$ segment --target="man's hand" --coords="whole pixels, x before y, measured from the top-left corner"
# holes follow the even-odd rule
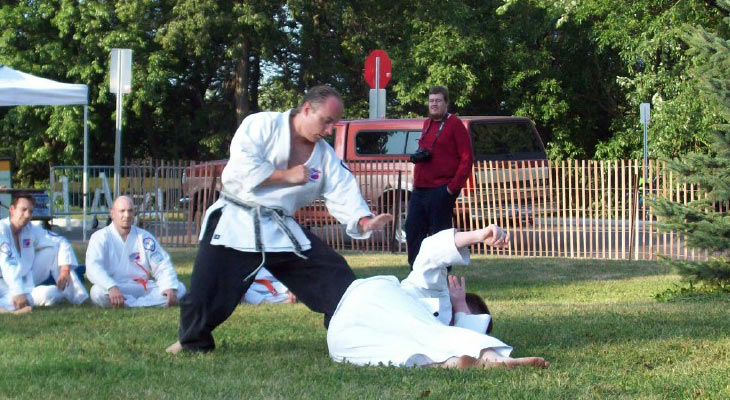
[[[502,248],[508,248],[510,241],[510,235],[497,225],[491,224],[486,229],[486,233],[485,244],[489,245],[493,247]]]
[[[60,273],[56,283],[59,290],[63,291],[67,286],[70,282],[70,267],[69,265],[65,265],[60,267]]]
[[[109,295],[110,302],[113,308],[119,308],[124,307],[125,300],[123,295],[121,291],[115,285],[109,289],[108,297]]]
[[[286,176],[287,182],[293,184],[298,185],[305,184],[309,181],[310,173],[309,168],[303,165],[298,165],[293,167],[286,170]]]
[[[272,185],[281,184],[300,185],[305,184],[309,181],[310,173],[309,168],[303,165],[297,165],[288,169],[276,169],[266,180],[262,182],[262,185]]]
[[[12,302],[16,310],[19,310],[30,305],[27,298],[25,294],[21,294],[13,297]]]
[[[381,214],[374,217],[364,217],[359,220],[359,225],[363,232],[367,232],[371,231],[382,230],[386,224],[392,221],[394,217],[390,214],[386,213],[385,214]]]
[[[177,293],[176,289],[167,289],[162,292],[162,293],[166,298],[167,296],[167,306],[170,307],[176,305],[178,301],[176,291]]]
[[[466,293],[465,283],[465,279],[462,275],[461,280],[457,277],[453,275],[448,275],[447,279],[448,279],[449,296],[454,310],[454,313],[459,312],[463,312],[469,314],[471,314],[465,299]]]

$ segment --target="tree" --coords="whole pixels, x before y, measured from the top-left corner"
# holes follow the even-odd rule
[[[722,13],[712,2],[688,0],[627,0],[617,7],[615,3],[598,0],[586,0],[578,3],[570,0],[560,0],[564,13],[559,21],[589,26],[587,33],[596,50],[606,55],[599,60],[619,63],[609,74],[618,86],[615,111],[611,119],[607,135],[602,135],[595,149],[596,158],[640,158],[643,150],[638,114],[639,104],[647,101],[652,104],[652,124],[649,132],[650,158],[675,157],[686,152],[706,149],[712,126],[720,122],[715,113],[705,111],[710,105],[688,78],[693,59],[686,51],[686,45],[681,39],[681,25],[687,23],[713,29],[721,23]]]
[[[730,290],[730,200],[730,77],[727,73],[730,68],[730,29],[730,18],[724,17],[725,25],[720,27],[714,34],[699,26],[684,26],[683,40],[689,45],[688,53],[693,56],[697,64],[694,71],[703,96],[716,105],[716,109],[724,124],[717,126],[711,141],[712,154],[692,153],[668,164],[686,183],[697,185],[700,191],[699,200],[684,205],[661,199],[654,201],[654,212],[663,219],[661,224],[664,229],[684,234],[688,246],[709,251],[711,256],[708,261],[693,263],[676,261],[670,262],[682,275],[693,281],[700,281],[708,285]],[[719,0],[718,4],[730,12],[730,0]]]

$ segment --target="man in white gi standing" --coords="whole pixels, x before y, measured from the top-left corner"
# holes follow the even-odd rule
[[[35,199],[30,195],[21,195],[14,196],[9,209],[9,217],[0,221],[0,312],[22,313],[31,311],[32,306],[47,306],[56,304],[65,298],[74,304],[79,304],[88,298],[88,293],[76,274],[71,272],[71,268],[78,264],[70,243],[63,237],[30,223],[35,205]],[[50,277],[56,281],[55,285],[40,285]]]
[[[211,332],[232,314],[260,267],[264,266],[314,312],[324,313],[324,323],[326,327],[343,293],[356,277],[343,258],[319,238],[300,227],[293,217],[295,211],[320,197],[324,199],[330,213],[347,227],[346,231],[353,238],[367,238],[372,230],[380,229],[393,218],[390,214],[384,214],[374,217],[360,193],[359,186],[351,172],[335,154],[331,146],[321,139],[332,134],[344,108],[340,95],[329,86],[318,86],[310,89],[297,109],[284,112],[263,112],[248,116],[239,127],[231,143],[230,159],[222,174],[223,191],[219,200],[207,210],[191,281],[191,292],[181,303],[179,340],[166,350],[174,354],[184,349],[191,351],[212,351],[216,346]]]
[[[145,230],[133,225],[135,212],[132,199],[126,196],[121,196],[114,200],[110,213],[112,224],[94,233],[90,238],[86,255],[87,274],[93,285],[91,289],[91,298],[93,303],[102,307],[116,307],[172,306],[178,303],[178,299],[184,296],[186,291],[184,284],[179,282],[168,253],[162,247],[153,235]]]

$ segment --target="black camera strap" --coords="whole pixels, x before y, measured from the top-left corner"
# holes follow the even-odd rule
[[[447,113],[441,122],[440,126],[435,135],[434,141],[433,142],[429,151],[432,151],[439,136],[445,124],[446,120],[450,117],[450,113]],[[426,134],[430,129],[431,124],[433,121],[431,118],[425,132]]]

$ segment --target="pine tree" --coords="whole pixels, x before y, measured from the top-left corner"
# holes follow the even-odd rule
[[[730,290],[730,213],[727,208],[730,203],[730,72],[730,41],[721,37],[721,32],[727,34],[730,30],[730,18],[726,15],[723,26],[715,33],[707,32],[704,28],[687,26],[683,39],[689,47],[688,53],[693,56],[697,64],[695,74],[703,93],[711,99],[716,108],[707,112],[718,112],[726,123],[718,126],[711,143],[713,154],[690,153],[679,160],[668,161],[668,165],[684,183],[698,185],[700,193],[699,199],[685,205],[662,199],[653,200],[654,212],[660,219],[662,230],[683,233],[688,247],[709,251],[709,260],[701,262],[668,261],[683,276],[693,282],[700,282],[710,287]],[[730,0],[718,0],[718,6],[730,12]]]

